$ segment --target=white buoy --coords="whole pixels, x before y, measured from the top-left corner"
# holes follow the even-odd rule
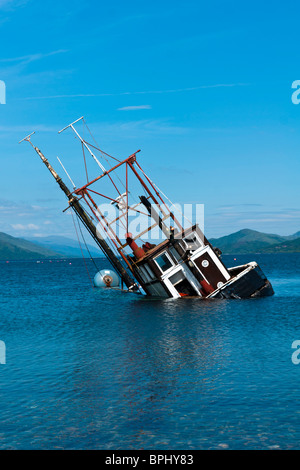
[[[110,270],[106,269],[108,270],[102,270],[97,273],[94,278],[94,286],[97,287],[119,287],[120,285],[120,280],[118,276],[114,271]]]

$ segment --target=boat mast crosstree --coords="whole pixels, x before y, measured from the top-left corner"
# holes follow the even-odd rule
[[[87,182],[70,191],[39,149],[31,143],[31,134],[24,139],[30,143],[67,197],[71,208],[99,246],[129,290],[138,290],[139,285],[147,296],[179,298],[184,297],[215,298],[243,298],[267,296],[274,293],[271,285],[257,264],[252,262],[242,266],[227,269],[220,257],[220,251],[213,248],[197,224],[190,224],[187,228],[182,223],[182,219],[175,214],[176,205],[169,207],[163,194],[144,171],[137,159],[138,150],[125,159],[116,158],[101,150],[91,134],[94,144],[90,143],[80,135],[74,125],[81,121],[88,129],[83,116],[58,132],[60,133],[70,128],[81,143]],[[133,214],[143,217],[148,223],[138,231],[136,224],[134,233],[130,229],[130,221]],[[97,173],[91,178],[89,174],[85,150],[97,164]],[[113,218],[103,207],[105,203],[115,210]],[[153,234],[159,232],[161,240],[154,242]],[[106,161],[105,166],[97,159],[96,152]],[[63,164],[62,167],[73,184],[73,182]]]

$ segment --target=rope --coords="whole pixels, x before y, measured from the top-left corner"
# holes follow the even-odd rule
[[[106,162],[110,165],[110,168],[112,168],[108,160],[104,155],[105,155],[119,162],[121,161],[101,150],[99,146],[99,145],[93,136],[93,135],[88,126],[85,120],[83,118],[83,122],[91,136],[96,145],[96,147],[95,147],[91,144],[90,144],[85,141],[87,144],[101,152],[102,156]],[[118,175],[116,175],[117,178],[123,187],[125,188],[125,186],[121,179],[120,179]],[[119,195],[121,194],[118,189],[119,188],[116,188]],[[110,176],[109,174],[109,176],[110,178],[115,187],[116,187]]]
[[[86,250],[87,250],[90,258],[94,265],[97,270],[98,273],[99,269],[94,259],[91,254],[85,239],[82,231],[81,226],[79,222],[78,215],[77,217],[77,221],[79,229],[80,230],[81,236],[84,242]]]
[[[82,148],[84,160],[85,169],[87,181],[88,184],[89,181],[87,167],[85,152],[83,142],[82,144]]]
[[[146,174],[140,166],[139,167],[140,169],[143,174],[152,184],[157,190],[160,193],[166,198],[171,205],[171,207],[173,206],[175,210],[177,210],[192,226],[192,223],[184,214],[179,208],[174,205],[174,204],[161,190]]]

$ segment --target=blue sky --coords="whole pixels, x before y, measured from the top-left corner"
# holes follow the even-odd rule
[[[75,237],[71,218],[61,213],[67,204],[59,189],[27,143],[18,146],[18,141],[31,132],[36,131],[33,141],[57,168],[59,155],[74,178],[80,180],[80,172],[75,163],[81,151],[70,134],[57,135],[61,128],[83,115],[99,144],[107,152],[124,158],[138,149],[143,149],[139,157],[145,169],[174,203],[205,203],[205,230],[208,237],[222,236],[244,228],[287,235],[300,230],[299,185],[300,163],[300,107],[292,103],[292,81],[300,79],[298,34],[300,6],[293,1],[278,2],[194,1],[73,1],[0,0],[0,79],[5,81],[7,90],[6,105],[0,105],[0,164],[1,186],[0,205],[1,231],[17,236],[65,235]]]

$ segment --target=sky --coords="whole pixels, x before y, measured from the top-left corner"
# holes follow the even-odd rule
[[[58,171],[57,155],[77,182],[82,180],[82,168],[77,164],[82,149],[69,130],[59,135],[59,130],[83,115],[101,148],[108,153],[125,158],[140,148],[139,160],[149,175],[174,203],[205,204],[205,232],[208,237],[218,237],[246,228],[285,236],[300,231],[299,185],[300,163],[300,106],[292,102],[292,82],[300,79],[299,24],[300,5],[293,1],[169,1],[78,1],[0,0],[0,79],[6,84],[6,104],[0,104],[0,231],[19,237],[33,237],[60,235],[75,238],[71,217],[62,212],[67,206],[64,196],[31,147],[27,143],[17,144],[23,138],[35,130],[32,142],[39,147]]]

